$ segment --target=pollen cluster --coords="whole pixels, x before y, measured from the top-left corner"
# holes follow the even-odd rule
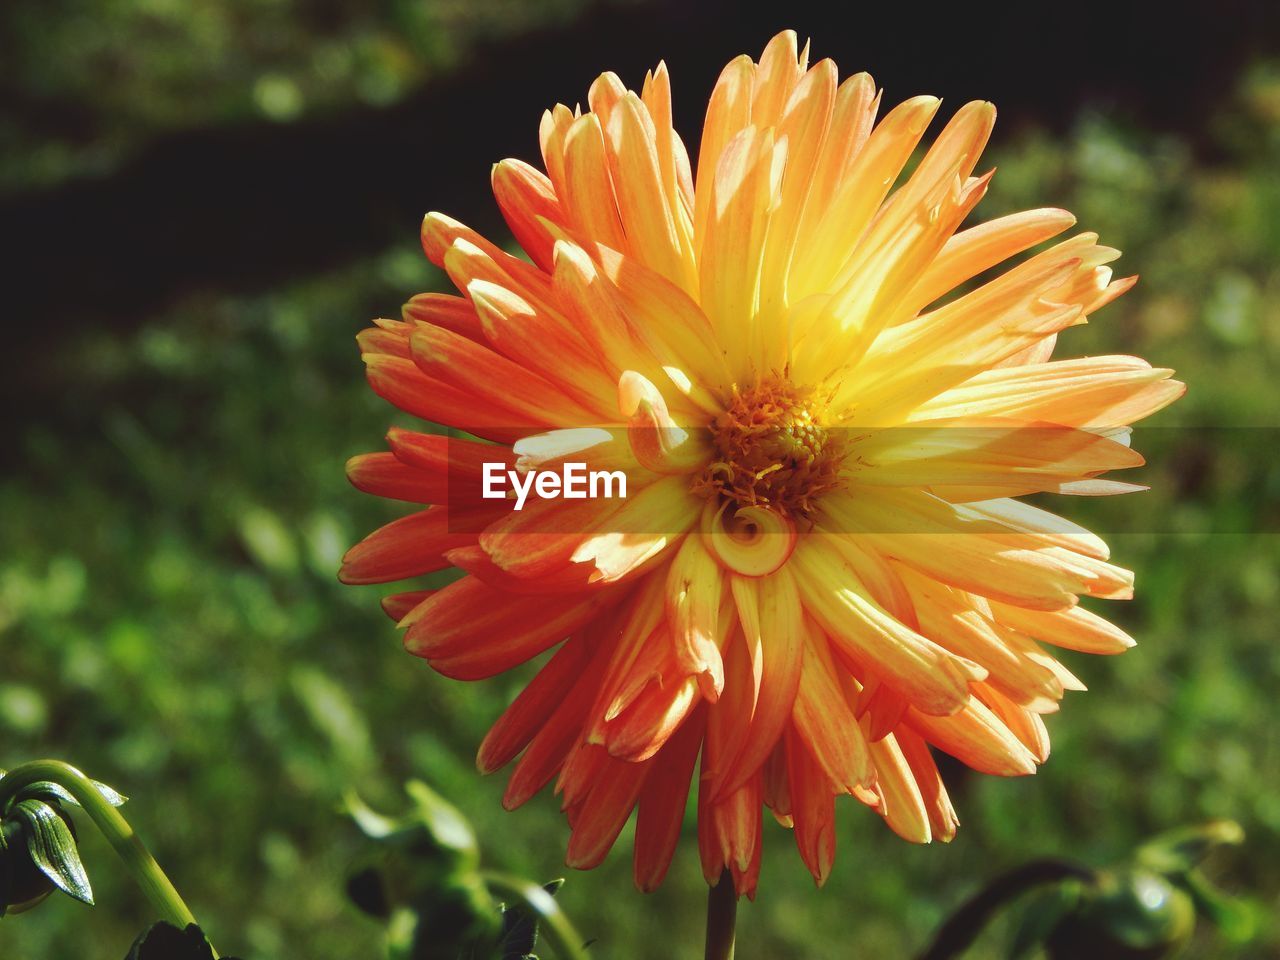
[[[726,410],[715,418],[710,427],[717,458],[703,470],[693,485],[694,491],[705,496],[720,496],[742,506],[769,506],[793,518],[807,518],[820,495],[841,485],[839,470],[845,454],[837,437],[829,434],[821,421],[822,403],[811,389],[801,388],[774,374],[745,390],[734,386],[733,397]]]

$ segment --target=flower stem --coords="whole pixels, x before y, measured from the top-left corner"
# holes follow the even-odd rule
[[[80,805],[114,849],[161,918],[181,928],[197,923],[195,918],[161,868],[125,819],[98,791],[88,777],[71,765],[55,760],[40,760],[21,765],[5,773],[0,779],[0,811],[24,789],[38,782],[51,782],[65,789]]]
[[[481,878],[491,891],[501,896],[523,902],[536,915],[540,922],[539,930],[552,946],[557,956],[563,960],[588,960],[583,947],[583,940],[551,894],[541,886],[522,878],[492,871],[481,871]]]
[[[735,947],[735,934],[737,903],[737,895],[731,873],[726,868],[716,884],[708,890],[705,960],[733,960]]]
[[[919,956],[919,960],[949,960],[962,954],[974,941],[999,908],[1035,887],[1070,879],[1090,880],[1095,876],[1094,871],[1073,862],[1057,859],[1047,858],[1028,862],[994,879],[953,913],[938,931],[931,946]]]

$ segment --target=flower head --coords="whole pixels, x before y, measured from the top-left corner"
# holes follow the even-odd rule
[[[411,652],[462,681],[490,677],[554,650],[479,746],[478,767],[488,773],[514,762],[504,802],[511,809],[553,783],[572,828],[567,862],[585,868],[601,861],[636,808],[635,882],[646,891],[661,882],[675,848],[691,782],[697,778],[700,858],[709,881],[729,868],[741,893],[755,892],[764,808],[793,830],[803,860],[821,884],[835,857],[834,798],[850,793],[910,841],[950,840],[958,822],[934,762],[934,748],[992,775],[1030,774],[1050,751],[1042,717],[1081,684],[1043,645],[1110,655],[1133,645],[1128,635],[1076,604],[1079,597],[1128,598],[1133,582],[1095,535],[1015,498],[1035,492],[1104,495],[1136,489],[1099,475],[1143,462],[1127,445],[1127,425],[1175,400],[1183,386],[1133,356],[1050,360],[1056,337],[1132,286],[1105,266],[1119,254],[1081,232],[1005,268],[1001,265],[1073,226],[1066,211],[1039,209],[960,229],[992,179],[974,172],[996,116],[990,103],[968,103],[951,118],[908,175],[903,172],[940,105],[932,96],[908,99],[876,122],[881,96],[865,73],[840,81],[831,60],[809,66],[790,31],[771,40],[758,63],[743,55],[726,66],[711,96],[695,171],[673,126],[668,71],[660,64],[637,95],[607,72],[590,87],[588,112],[555,106],[539,129],[545,172],[514,159],[493,168],[493,191],[526,261],[439,213],[425,217],[422,244],[461,295],[422,294],[359,337],[373,390],[407,412],[482,439],[391,430],[388,451],[354,458],[348,472],[358,488],[427,507],[375,532],[348,553],[341,576],[352,583],[391,582],[453,567],[463,575],[443,589],[396,594],[385,601]],[[483,464],[496,463],[520,476],[574,462],[626,476],[627,498],[531,500],[521,511],[481,496]]]

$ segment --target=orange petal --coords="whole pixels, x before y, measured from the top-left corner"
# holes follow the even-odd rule
[[[829,210],[833,200],[857,160],[872,131],[880,100],[873,79],[865,72],[847,78],[837,89],[828,130],[815,159],[811,185],[805,201],[801,222],[797,230],[795,247],[798,253],[814,249],[813,238]],[[804,297],[798,284],[789,280],[788,289],[791,302],[796,302]]]
[[[1022,705],[1044,712],[1055,710],[1064,693],[1062,685],[1051,671],[1025,656],[1009,642],[1008,632],[981,614],[969,596],[911,570],[903,570],[903,577],[910,587],[922,630],[929,636],[956,653],[982,665],[990,673],[986,682]]]
[[[780,740],[790,720],[801,681],[804,622],[799,593],[790,571],[785,567],[772,575],[758,580],[733,577],[734,592],[744,633],[743,646],[751,655],[754,671],[758,673],[758,689],[741,753],[715,772],[724,774],[723,778],[715,778],[710,786],[715,797],[731,792],[762,767]],[[743,608],[754,600],[754,619],[750,609]]]
[[[612,526],[611,517],[617,513],[623,501],[590,499],[570,501],[548,499],[529,502],[522,511],[510,511],[490,525],[479,537],[479,542],[497,566],[514,576],[529,579],[555,574],[569,574],[571,566],[587,576],[594,571],[589,565],[575,559],[574,554],[599,528]]]
[[[678,227],[671,197],[666,193],[657,142],[657,131],[644,103],[634,93],[627,93],[620,98],[608,119],[606,133],[610,166],[618,208],[630,253],[648,266],[687,290],[694,289],[692,250],[688,239]]]
[[[737,894],[754,898],[760,865],[762,822],[761,784],[758,775],[721,802],[711,803],[704,788],[700,785],[698,820],[704,875],[709,883],[715,883],[725,867],[731,872]]]
[[[495,198],[515,239],[541,269],[549,272],[551,265],[551,252],[554,241],[551,235],[540,222],[540,218],[558,223],[564,223],[566,218],[550,180],[543,174],[525,162],[508,158],[494,166],[491,179]]]
[[[566,855],[566,864],[576,869],[590,869],[600,864],[612,847],[638,800],[652,762],[631,763],[606,757],[586,797],[573,819],[573,828]]]
[[[513,770],[502,801],[505,809],[512,810],[524,803],[549,783],[561,769],[568,755],[581,742],[583,721],[586,717],[607,659],[603,651],[607,649],[601,642],[606,634],[597,623],[586,630],[589,647],[594,646],[595,654],[580,673],[571,691],[555,706],[551,715],[537,731]]]
[[[607,584],[591,583],[589,579],[590,570],[567,563],[536,577],[523,577],[499,566],[481,545],[477,544],[449,550],[445,555],[450,563],[479,580],[504,592],[519,595],[563,594],[568,593],[579,594],[587,591],[607,588]],[[539,535],[529,535],[529,539],[537,539]]]
[[[793,732],[787,739],[786,751],[791,803],[790,811],[794,820],[795,840],[802,858],[819,888],[825,884],[834,863],[836,848],[834,794],[828,777],[805,744],[804,740]]]
[[[634,849],[633,875],[636,886],[643,892],[651,892],[659,886],[665,876],[680,835],[694,766],[702,743],[705,711],[698,711],[688,718],[656,758],[639,797]]]
[[[619,251],[627,251],[629,247],[619,216],[608,164],[601,118],[590,113],[573,120],[569,125],[564,138],[563,187],[557,186],[557,192],[570,220],[580,233]]]
[[[950,418],[917,422],[909,426],[876,430],[856,440],[852,453],[858,464],[854,479],[871,486],[901,486],[928,489],[943,497],[954,487],[988,487],[1012,497],[1055,490],[1064,482],[1090,478],[1102,472],[1143,466],[1143,457],[1122,443],[1086,430],[1027,420],[1019,422],[996,418]]]
[[[742,380],[759,373],[760,337],[755,320],[763,246],[786,146],[778,147],[773,130],[748,126],[727,143],[720,157],[712,187],[712,200],[705,235],[701,238],[698,265],[700,278],[699,303],[717,331],[722,350],[728,358],[731,370]]]
[[[911,768],[897,743],[894,735],[891,734],[871,744],[870,749],[877,773],[877,790],[881,797],[880,812],[892,830],[904,839],[914,843],[928,843],[932,838],[929,816],[921,793]]]
[[[708,708],[706,747],[708,762],[704,764],[702,789],[707,790],[715,802],[729,793],[722,786],[731,775],[737,780],[733,789],[741,785],[754,770],[739,778],[736,762],[750,735],[751,720],[759,690],[748,640],[736,630],[732,632],[721,653],[725,680],[721,695]]]
[[[956,656],[897,620],[871,599],[863,585],[851,576],[837,553],[819,539],[803,542],[792,561],[797,564],[797,579],[805,608],[830,636],[834,649],[852,664],[868,667],[915,705],[928,713],[944,715],[958,711],[969,698],[968,683],[986,676],[986,671],[971,661]]]
[[[836,790],[851,793],[874,782],[874,771],[864,736],[848,705],[826,637],[816,629],[807,629],[805,637],[800,678],[793,706],[792,718],[796,732],[808,747]]]
[[[960,712],[948,717],[935,717],[921,713],[913,708],[907,711],[904,722],[926,740],[979,772],[1002,776],[1018,776],[1033,774],[1036,768],[1035,757],[985,705],[975,698],[971,698]]]
[[[928,745],[920,736],[904,725],[894,732],[895,739],[910,767],[926,810],[933,838],[948,843],[954,838],[959,822]]]
[[[476,764],[481,773],[489,774],[503,767],[520,753],[547,722],[557,707],[567,696],[594,653],[582,633],[569,639],[526,686],[491,728],[478,749]]]
[[[388,445],[397,458],[408,465],[447,478],[452,498],[477,499],[485,463],[494,462],[500,463],[505,471],[514,465],[514,457],[509,447],[466,440],[438,433],[420,433],[394,427],[387,432]],[[472,484],[476,485],[474,491],[469,488]]]
[[[966,504],[968,509],[987,517],[1018,532],[1035,534],[1043,539],[1045,543],[1083,554],[1098,560],[1107,560],[1111,554],[1105,542],[1081,526],[1054,514],[1019,500],[1003,498]]]
[[[455,533],[450,520],[454,515],[447,506],[435,506],[399,519],[374,531],[345,554],[338,578],[345,584],[368,584],[390,582],[417,576],[448,567],[449,563],[443,554],[450,549],[475,542],[475,533]]]
[[[509,595],[468,576],[438,591],[411,614],[402,625],[409,627],[403,642],[410,653],[429,659],[436,670],[455,679],[477,679],[498,674],[539,654],[561,640],[595,616],[605,605],[598,593],[584,598],[556,596],[534,599]]]
[[[829,288],[862,236],[938,108],[940,101],[934,97],[918,96],[898,105],[876,126],[824,210],[819,223],[800,248],[810,255],[795,262],[793,280],[789,289],[794,302]]]
[[[470,395],[474,404],[507,413],[509,424],[524,428],[524,432],[533,432],[531,428],[551,426],[588,426],[598,418],[566,395],[545,379],[491,350],[443,329],[424,325],[410,338],[414,362],[427,375]]]
[[[609,382],[615,382],[623,370],[646,362],[645,353],[633,338],[628,319],[610,281],[599,272],[587,252],[575,243],[559,240],[554,251],[553,284],[577,331],[589,348],[593,366],[601,370]]]
[[[763,126],[777,124],[784,106],[805,73],[803,60],[807,59],[807,46],[803,59],[797,49],[798,43],[797,34],[792,30],[783,30],[774,36],[765,47],[754,75],[753,81],[751,113],[753,122]]]
[[[355,338],[362,354],[382,354],[408,358],[411,354],[409,347],[409,338],[413,331],[417,329],[417,324],[413,322],[394,321],[388,319],[381,318],[373,320],[374,326],[360,331]]]
[[[660,62],[655,70],[646,75],[641,96],[655,127],[656,143],[664,192],[672,208],[672,213],[681,232],[690,239],[692,234],[693,186],[690,164],[686,148],[672,127],[672,106],[669,74],[665,63]]]
[[[410,359],[382,354],[363,354],[367,378],[374,392],[402,410],[424,420],[465,429],[470,433],[500,442],[512,442],[528,429],[519,426],[508,409],[483,403],[471,393],[447,383],[428,377]]]
[[[442,293],[428,292],[413,296],[401,309],[404,320],[430,324],[447,329],[480,343],[485,342],[485,335],[475,311],[471,304],[466,298]]]
[[[638,262],[597,243],[591,252],[610,281],[629,320],[633,334],[645,343],[651,356],[671,359],[666,370],[673,383],[701,410],[715,414],[721,411],[722,405],[718,398],[727,394],[732,377],[711,322],[698,304],[684,291],[661,275]]]
[[[911,421],[956,416],[1008,416],[1028,422],[1039,420],[1083,428],[1105,428],[1133,423],[1163,408],[1185,392],[1185,384],[1169,379],[1173,371],[1166,368],[1152,368],[1145,360],[1126,356],[1102,356],[1005,367],[981,372],[964,383],[929,400],[910,415]]]
[[[1064,209],[1048,208],[1016,213],[980,224],[954,235],[920,277],[909,299],[919,310],[970,279],[1011,257],[1068,229],[1076,223],[1076,218]]]
[[[875,497],[846,496],[839,492],[823,499],[832,526],[844,532],[855,532],[876,550],[938,580],[988,598],[1034,609],[1062,609],[1073,606],[1079,594],[1123,593],[1132,578],[1095,559],[1060,548],[1034,535],[1019,533],[991,517],[957,504],[950,504],[921,491],[877,487]]]
[[[724,687],[723,665],[717,638],[720,633],[719,619],[723,588],[722,570],[696,536],[688,536],[684,540],[668,572],[666,595],[666,614],[679,663],[685,673],[701,677],[705,692],[714,700]]]
[[[618,385],[619,410],[628,420],[628,438],[631,449],[637,461],[647,469],[663,474],[689,474],[708,462],[714,454],[703,431],[687,432],[672,420],[663,397],[651,381],[636,371],[628,370],[622,373]]]
[[[347,461],[346,470],[349,481],[359,490],[378,496],[421,504],[448,502],[448,483],[444,475],[416,468],[401,461],[391,452],[358,455]]]
[[[820,160],[837,90],[837,69],[831,60],[823,60],[807,73],[792,92],[779,123],[778,138],[787,142],[787,157],[775,210],[770,222],[762,260],[760,299],[761,323],[776,324],[783,322],[784,309],[788,305],[787,284],[806,201],[813,187],[815,170]],[[787,359],[786,355],[766,353],[762,358],[762,369],[782,368]]]
[[[466,288],[489,342],[507,358],[539,375],[584,408],[591,411],[601,419],[612,419],[614,404],[614,381],[601,370],[588,345],[567,317],[539,309],[505,288],[489,281],[477,279],[472,281]]]
[[[1028,750],[1037,763],[1044,763],[1050,755],[1050,743],[1047,729],[1040,715],[1019,705],[989,685],[981,684],[975,687],[975,695],[987,706],[1000,721]]]
[[[606,725],[604,745],[611,756],[634,763],[646,761],[663,749],[669,739],[681,726],[700,701],[696,679],[690,677],[680,681],[650,681],[620,714]]]
[[[712,185],[726,147],[750,122],[751,98],[755,68],[749,56],[741,55],[730,62],[722,71],[710,98],[701,135],[699,155],[696,170],[695,207],[695,245],[699,257],[712,215]]]
[[[508,253],[458,221],[439,213],[430,213],[423,219],[422,238],[424,250],[431,261],[446,270],[459,290],[465,290],[471,279],[482,278],[496,282],[541,307],[545,305],[549,290],[549,279],[535,266]]]
[[[1133,647],[1136,641],[1121,629],[1093,613],[1078,606],[1067,610],[1047,612],[1027,609],[992,601],[990,605],[994,617],[1002,624],[1040,641],[1064,648],[1092,654],[1112,655],[1121,653]]]
[[[792,806],[787,767],[788,744],[792,735],[788,732],[777,743],[761,770],[763,802],[770,808],[779,824],[790,830],[794,825],[791,813]],[[819,772],[825,782],[825,776]]]
[[[435,591],[431,590],[419,590],[393,594],[382,598],[381,605],[384,611],[396,624],[403,619],[415,608],[427,599]]]
[[[575,562],[595,564],[592,581],[615,582],[633,574],[680,540],[696,519],[701,500],[690,493],[684,477],[665,477],[630,495],[600,528],[600,532],[590,534],[574,552],[571,559]]]

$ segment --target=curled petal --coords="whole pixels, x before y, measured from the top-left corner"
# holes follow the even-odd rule
[[[797,543],[797,533],[794,521],[777,512],[761,506],[746,506],[730,510],[729,501],[717,506],[709,501],[701,513],[700,528],[701,537],[707,549],[726,570],[746,577],[764,577],[780,569],[790,557]]]
[[[619,410],[628,420],[628,438],[635,457],[647,469],[664,474],[688,474],[705,464],[712,456],[701,435],[684,430],[673,421],[662,396],[652,382],[637,372],[629,370],[620,375],[618,387]]]

